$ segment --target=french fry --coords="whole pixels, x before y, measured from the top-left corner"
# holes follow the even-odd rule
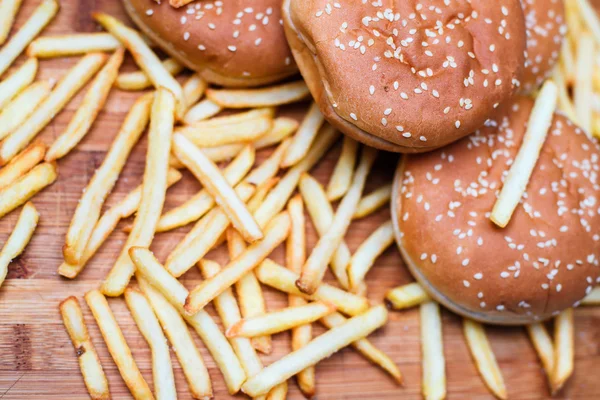
[[[39,37],[32,41],[27,48],[26,52],[29,57],[46,58],[73,56],[96,52],[112,52],[122,47],[121,43],[110,33],[102,32],[97,32],[93,33],[83,33],[59,35]]]
[[[66,235],[65,244],[63,248],[63,255],[66,262],[70,264],[76,264],[80,263],[90,237],[99,218],[105,200],[112,190],[126,162],[131,151],[141,136],[147,125],[150,118],[150,110],[153,99],[153,94],[149,94],[139,98],[130,110],[120,130],[117,134],[104,160],[85,189],[75,211]]]
[[[224,177],[220,172],[217,166],[210,160],[184,136],[176,133],[173,137],[173,147],[176,155],[196,177],[203,185],[210,194],[214,197],[216,202],[225,212],[233,225],[243,236],[248,242],[253,242],[262,238],[263,234],[260,228],[251,214]]]
[[[0,170],[0,190],[4,189],[16,181],[43,160],[46,150],[46,146],[41,142],[35,142],[29,146],[8,164]]]
[[[266,393],[275,386],[283,382],[307,367],[315,364],[357,340],[365,337],[385,324],[388,316],[385,307],[380,305],[372,308],[360,315],[349,319],[343,324],[333,328],[315,338],[305,346],[287,355],[265,368],[258,374],[246,381],[242,388],[243,392],[252,397]]]
[[[358,205],[355,213],[353,219],[363,218],[373,213],[385,205],[388,204],[391,198],[392,186],[391,184],[385,184],[366,195],[361,198]]]
[[[422,361],[422,392],[425,399],[430,400],[440,400],[445,398],[446,394],[445,360],[443,351],[442,330],[440,312],[438,304],[434,302],[428,302],[420,305],[421,333]]]
[[[85,299],[95,319],[109,351],[126,385],[135,399],[154,399],[151,390],[139,370],[128,345],[104,295],[99,290],[93,290],[85,293]]]
[[[208,99],[205,99],[193,105],[190,105],[189,109],[184,116],[182,121],[187,125],[193,125],[194,123],[206,120],[216,115],[221,112],[223,108],[217,104]]]
[[[302,100],[309,95],[309,91],[304,81],[295,81],[297,82],[285,83],[280,85],[256,89],[207,89],[206,94],[207,98],[225,108],[247,108],[277,106],[292,103]]]
[[[208,82],[203,79],[199,74],[195,73],[190,76],[185,82],[182,87],[186,104],[187,109],[186,116],[189,111],[189,108],[193,106],[204,94],[208,86]],[[184,121],[185,123],[185,116]]]
[[[129,91],[138,91],[153,87],[153,84],[147,74],[143,71],[137,71],[133,72],[126,72],[118,74],[114,85],[119,89]],[[183,71],[184,66],[176,60],[172,58],[168,58],[162,61],[163,68],[170,74],[174,76]]]
[[[202,309],[207,304],[226,289],[234,284],[240,278],[259,264],[280,244],[285,240],[289,232],[290,224],[288,213],[282,213],[272,220],[266,229],[264,238],[252,244],[241,254],[236,259],[231,261],[221,272],[210,279],[203,282],[192,290],[186,300],[185,310],[191,315]]]
[[[489,390],[499,399],[507,399],[507,394],[505,384],[503,378],[492,349],[486,335],[483,325],[474,321],[467,319],[463,319],[463,330],[465,338],[471,354],[476,364],[478,371]]]
[[[53,86],[53,82],[49,81],[38,81],[30,85],[19,94],[4,108],[0,114],[0,139],[4,139],[26,121],[40,103],[46,99],[50,92]]]
[[[567,39],[568,40],[563,40],[562,48],[561,49],[559,58],[560,62],[559,66],[564,70],[564,75],[565,84],[567,87],[574,82],[575,78],[575,59],[572,47],[571,41]]]
[[[62,134],[58,137],[48,150],[46,157],[46,161],[53,161],[63,157],[69,153],[84,137],[89,131],[92,125],[105,104],[112,86],[123,60],[124,54],[124,49],[119,49],[112,55],[104,66],[98,73],[91,84],[76,112]]]
[[[554,361],[555,353],[553,343],[551,338],[543,323],[536,323],[534,324],[526,325],[526,328],[531,341],[541,362],[549,382],[551,385],[554,366]]]
[[[161,63],[159,59],[147,44],[138,32],[126,26],[120,20],[103,13],[92,13],[92,17],[121,42],[129,51],[132,55],[136,63],[157,89],[163,87],[171,92],[177,101],[176,114],[179,120],[185,114],[186,104],[182,88],[177,81]]]
[[[572,121],[576,122],[578,118],[573,104],[569,95],[568,88],[561,66],[556,66],[553,71],[552,78],[556,84],[558,88],[558,101],[557,101],[559,109],[563,111]]]
[[[132,246],[149,247],[154,236],[155,228],[162,210],[167,186],[167,178],[168,164],[174,120],[175,99],[168,89],[160,88],[155,93],[151,112],[148,145],[143,181],[143,186],[141,198],[132,230],[117,260],[102,285],[103,293],[110,296],[117,296],[122,294],[134,272],[134,267],[129,257],[128,250]]]
[[[281,383],[272,388],[267,395],[266,399],[269,400],[285,400],[287,397],[288,389],[288,385],[287,381],[285,381]]]
[[[312,103],[297,132],[292,139],[291,143],[287,150],[281,166],[285,168],[294,165],[304,157],[308,152],[312,143],[325,120],[324,117],[320,111],[317,103],[313,102]]]
[[[74,347],[82,375],[88,392],[93,400],[110,400],[109,386],[104,371],[97,353],[89,335],[88,331],[79,302],[76,297],[72,296],[64,300],[59,305],[60,311],[65,327]]]
[[[55,0],[43,0],[30,16],[28,19],[0,50],[0,76],[2,76],[14,61],[23,51],[27,46],[46,26],[53,18],[59,10],[59,3]],[[0,10],[10,13],[10,10]],[[2,15],[3,19],[6,16]]]
[[[8,271],[8,267],[12,260],[22,253],[29,242],[36,228],[40,215],[32,203],[26,203],[23,208],[16,224],[8,239],[5,243],[0,254],[0,287],[5,279]]]
[[[54,182],[57,177],[57,168],[55,164],[47,163],[41,163],[32,169],[15,182],[3,189],[0,193],[0,218],[26,202],[37,193]]]
[[[597,44],[600,45],[600,21],[594,7],[590,4],[588,0],[576,0],[577,7],[579,11],[578,15],[586,24],[588,28],[591,32]],[[578,42],[581,35],[577,35],[573,38],[577,38]]]
[[[3,109],[14,97],[28,86],[34,81],[38,68],[38,61],[34,58],[29,58],[26,62],[21,65],[17,70],[0,82],[0,109]]]
[[[274,145],[283,141],[298,129],[299,123],[294,119],[286,117],[278,117],[273,120],[273,124],[271,130],[266,134],[254,141],[253,144],[257,150]]]
[[[388,220],[377,228],[368,238],[363,241],[352,257],[348,269],[348,273],[350,285],[353,291],[358,289],[364,282],[364,278],[376,260],[394,241],[394,234],[391,220]]]
[[[596,55],[594,39],[588,32],[581,35],[578,41],[578,50],[576,62],[576,76],[574,84],[574,105],[578,123],[585,131],[589,135],[591,135],[592,129],[592,115],[593,111],[591,106],[593,95],[593,76],[595,55]]]
[[[320,300],[334,304],[339,311],[346,314],[354,316],[364,312],[369,306],[368,300],[364,297],[356,295],[322,282],[312,296],[308,295],[300,291],[295,285],[298,275],[286,268],[277,264],[268,258],[260,264],[255,270],[256,275],[260,282],[266,285],[286,293],[302,297],[308,300]]]
[[[0,45],[4,44],[9,35],[11,28],[13,25],[15,17],[21,5],[22,0],[4,0],[0,5]]]
[[[169,0],[170,5],[173,7],[178,8],[188,4],[192,2],[194,0]]]
[[[596,287],[598,288],[594,288],[581,302],[581,305],[587,306],[591,306],[600,305],[600,288]]]
[[[261,185],[276,176],[280,168],[280,164],[286,149],[290,145],[290,140],[286,139],[273,151],[267,159],[263,160],[261,164],[252,170],[245,179],[246,182],[257,185]]]
[[[353,178],[352,185],[342,200],[330,225],[326,233],[322,235],[312,251],[303,267],[300,277],[296,284],[301,291],[310,294],[314,292],[322,280],[326,270],[327,266],[331,260],[336,249],[342,241],[353,216],[361,196],[368,175],[377,155],[377,151],[373,149],[364,147],[360,162]]]
[[[531,175],[535,167],[553,119],[557,101],[557,86],[549,79],[544,84],[536,100],[527,124],[527,129],[518,153],[511,167],[492,211],[490,219],[498,226],[502,228],[506,227],[522,196],[525,191]]]
[[[49,95],[35,110],[25,122],[0,144],[0,163],[5,164],[9,161],[31,142],[34,137],[44,129],[47,125],[62,109],[69,101],[101,67],[105,63],[107,56],[101,53],[91,53],[84,57],[66,73]]]
[[[573,309],[567,309],[562,312],[556,317],[554,326],[555,332],[554,337],[555,341],[554,350],[555,348],[554,357],[553,372],[551,376],[551,382],[552,394],[557,393],[563,386],[572,374],[574,369],[574,326]]]
[[[73,279],[82,271],[86,264],[92,257],[116,227],[119,221],[124,218],[131,216],[137,209],[139,205],[142,193],[142,186],[140,185],[129,193],[125,198],[106,211],[100,218],[96,224],[88,242],[81,261],[77,264],[70,264],[63,262],[58,269],[58,273],[62,276]],[[177,170],[169,169],[167,177],[167,185],[170,186],[179,181],[182,176]]]
[[[392,308],[398,310],[414,307],[423,303],[431,301],[431,300],[420,284],[414,282],[412,283],[397,287],[388,291],[385,298]]]
[[[176,399],[177,396],[171,360],[169,347],[158,320],[150,304],[145,296],[139,290],[128,288],[125,292],[125,300],[136,324],[149,346],[152,354],[152,371],[154,386],[154,390],[156,399]]]
[[[359,148],[359,144],[353,139],[344,135],[342,149],[327,186],[327,197],[329,201],[333,202],[343,197],[351,185],[353,172],[354,172],[356,160]]]

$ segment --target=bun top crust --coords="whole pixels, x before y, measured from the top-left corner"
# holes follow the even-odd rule
[[[520,0],[430,0],[427,6],[415,0],[373,1],[341,1],[332,3],[327,0],[289,0],[284,3],[286,21],[311,53],[317,66],[329,103],[341,118],[361,130],[414,151],[428,150],[448,144],[472,132],[483,124],[495,107],[509,99],[517,86],[524,62],[525,27]]]
[[[527,41],[526,57],[523,76],[521,80],[521,93],[530,93],[541,85],[552,74],[552,70],[559,57],[562,43],[567,31],[565,16],[565,8],[563,0],[521,0],[525,17]]]
[[[277,81],[297,72],[289,47],[286,42],[281,19],[281,0],[210,0],[196,1],[180,8],[171,7],[167,1],[157,2],[150,0],[124,0],[127,11],[137,25],[166,51],[184,63],[187,67],[200,72],[208,81],[229,86],[256,86]]]
[[[429,285],[461,309],[507,323],[518,320],[522,323],[546,318],[578,303],[600,280],[600,147],[579,128],[562,115],[556,115],[525,194],[506,229],[498,228],[488,219],[510,165],[520,148],[533,103],[529,98],[517,98],[477,132],[443,149],[423,155],[406,157],[403,168],[396,179],[401,179],[395,203],[400,245],[408,263],[413,263]]]

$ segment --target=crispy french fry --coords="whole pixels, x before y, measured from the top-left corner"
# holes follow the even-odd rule
[[[21,65],[17,70],[0,82],[0,109],[3,109],[14,97],[34,81],[38,68],[38,61],[34,58],[29,58],[26,62]]]
[[[329,201],[333,202],[343,197],[351,185],[353,172],[354,172],[356,160],[359,148],[359,144],[353,139],[347,136],[344,136],[342,149],[327,186],[327,197]]]
[[[299,123],[294,119],[286,117],[278,117],[274,119],[271,130],[266,134],[254,141],[253,143],[256,149],[261,149],[282,142],[298,129]]]
[[[310,294],[314,292],[322,280],[327,266],[331,260],[336,249],[342,241],[353,216],[361,196],[368,175],[377,155],[376,150],[365,147],[361,156],[361,160],[355,173],[352,184],[350,188],[342,200],[330,225],[326,233],[322,235],[304,265],[299,280],[295,283],[301,291]]]
[[[300,291],[295,285],[298,275],[288,269],[277,264],[268,258],[258,266],[255,270],[256,275],[260,282],[266,285],[274,288],[280,291],[302,297],[308,300],[319,300],[328,302],[334,304],[339,311],[352,316],[357,315],[365,311],[368,307],[368,300],[364,297],[356,295],[322,282],[312,296],[308,295]]]
[[[32,203],[26,203],[23,208],[16,224],[13,230],[0,253],[0,286],[1,286],[8,272],[8,267],[12,260],[22,253],[29,242],[36,228],[40,215]]]
[[[59,3],[55,0],[43,0],[39,6],[34,11],[25,23],[20,28],[0,50],[0,76],[2,76],[14,61],[23,51],[27,46],[45,27],[53,18],[59,10]],[[10,13],[10,10],[5,11]],[[3,8],[1,11],[4,12]]]
[[[132,230],[117,260],[102,285],[102,290],[106,295],[115,296],[122,294],[134,272],[134,267],[129,257],[128,251],[131,246],[149,247],[154,236],[155,228],[162,210],[167,186],[167,178],[168,164],[174,120],[175,99],[168,89],[159,88],[154,96],[151,113],[147,154],[143,180],[143,188],[140,202]]]
[[[288,389],[288,385],[287,381],[285,381],[281,383],[272,388],[267,395],[266,400],[285,400],[287,397]]]
[[[587,306],[591,306],[600,305],[600,288],[596,287],[598,288],[594,288],[581,302],[581,305]]]
[[[126,385],[135,399],[154,399],[150,389],[139,370],[128,345],[104,295],[99,290],[93,290],[85,294],[85,299],[95,319],[109,351]]]
[[[295,82],[282,84],[277,86],[255,89],[207,89],[206,94],[207,98],[225,108],[246,108],[284,105],[302,100],[309,95],[309,91],[304,81],[297,81]]]
[[[82,271],[86,264],[92,257],[116,227],[119,221],[124,218],[131,216],[137,209],[139,205],[142,193],[142,186],[140,185],[129,193],[124,199],[106,211],[100,218],[96,224],[87,244],[81,261],[77,264],[70,264],[63,262],[58,269],[58,273],[62,276],[73,279]],[[167,177],[167,186],[170,186],[179,181],[182,176],[177,170],[169,169]]]
[[[46,150],[46,146],[41,142],[35,142],[29,146],[8,164],[0,170],[0,190],[4,189],[17,180],[26,173],[36,166],[39,162],[43,160]]]
[[[118,89],[130,91],[138,91],[153,87],[153,84],[147,74],[143,71],[137,71],[133,72],[128,72],[120,73],[116,79],[115,85]],[[172,58],[168,58],[162,61],[162,65],[168,73],[174,76],[183,71],[184,66],[176,60]]]
[[[556,318],[554,327],[555,331],[554,337],[555,341],[554,350],[555,348],[554,357],[553,372],[551,376],[551,382],[552,394],[557,393],[563,386],[572,374],[574,369],[574,324],[573,309],[567,309],[559,314]]]
[[[177,101],[176,112],[178,119],[184,116],[186,104],[182,88],[177,81],[161,63],[159,59],[147,44],[138,32],[126,26],[120,20],[103,13],[92,13],[92,17],[119,40],[129,51],[135,59],[136,63],[157,89],[163,87],[171,92]]]
[[[0,139],[4,139],[26,121],[40,103],[46,99],[50,92],[53,86],[53,81],[38,81],[30,85],[19,94],[4,108],[0,114]]]
[[[190,76],[185,82],[182,87],[187,108],[186,115],[189,111],[190,107],[197,103],[199,99],[203,96],[208,86],[208,82],[203,79],[200,75],[195,73]],[[185,116],[184,121],[185,123]]]
[[[126,162],[131,151],[140,138],[148,123],[150,116],[150,110],[153,99],[153,94],[149,94],[139,98],[130,110],[120,130],[117,134],[102,164],[97,170],[84,191],[75,211],[70,225],[66,235],[66,240],[63,249],[63,255],[67,263],[76,264],[80,263],[85,251],[89,239],[100,216],[101,210],[105,200],[112,190]]]
[[[391,198],[392,184],[385,184],[366,195],[361,198],[358,205],[355,213],[352,219],[357,219],[365,217],[373,213],[382,207],[388,204]]]
[[[110,33],[102,32],[97,32],[93,33],[80,33],[39,37],[32,41],[27,48],[27,53],[28,57],[49,58],[81,55],[94,52],[109,52],[114,51],[122,47],[121,43]]]
[[[258,374],[251,378],[243,385],[242,390],[251,397],[266,393],[276,385],[283,382],[307,367],[315,364],[357,340],[365,337],[385,324],[387,320],[387,312],[384,306],[379,305],[372,308],[358,316],[351,318],[341,325],[333,328],[315,338],[305,346],[287,355],[265,368]]]
[[[358,248],[352,257],[348,269],[348,273],[350,285],[353,291],[358,289],[364,282],[364,278],[376,260],[394,241],[394,234],[391,220],[389,220],[377,228]]]
[[[598,45],[600,45],[600,21],[596,12],[594,8],[588,0],[576,0],[577,7],[579,10],[578,16],[585,22],[588,28],[591,32]],[[574,38],[579,41],[581,35],[575,35]],[[571,24],[569,27],[571,28]]]
[[[216,115],[221,112],[223,108],[217,104],[208,99],[205,99],[193,105],[191,105],[182,120],[185,124],[190,125],[194,124],[194,123],[206,120]]]
[[[593,111],[591,106],[593,94],[593,76],[595,56],[597,54],[593,37],[588,33],[583,33],[578,41],[578,50],[576,62],[576,72],[574,86],[574,105],[578,124],[585,130],[588,135],[591,135],[592,129],[592,115]]]
[[[163,399],[167,400],[177,398],[174,376],[172,367],[169,347],[158,320],[150,304],[145,296],[139,291],[135,289],[129,288],[125,292],[125,300],[136,324],[149,346],[152,354],[152,370],[155,396],[157,400]]]
[[[290,145],[290,140],[286,138],[271,154],[271,155],[258,166],[251,171],[246,178],[245,181],[252,184],[260,185],[268,181],[277,175],[280,167],[280,164],[286,149]]]
[[[65,130],[55,141],[48,150],[46,157],[46,161],[53,161],[63,157],[69,153],[84,137],[89,131],[92,125],[105,104],[112,86],[123,60],[124,54],[124,49],[119,49],[111,56],[105,65],[98,73],[92,82],[81,103]]]
[[[14,22],[15,17],[21,5],[22,0],[3,0],[0,4],[0,45],[4,44],[9,34]]]
[[[431,300],[420,284],[414,282],[412,283],[397,287],[387,292],[386,296],[386,300],[394,309],[399,310],[409,308],[431,301]]]
[[[97,353],[89,335],[88,331],[79,302],[76,297],[71,296],[61,302],[59,306],[60,311],[65,327],[74,347],[82,375],[88,392],[93,400],[110,400],[109,386],[104,371]]]
[[[557,101],[557,86],[549,79],[544,84],[536,100],[529,119],[523,142],[505,180],[501,191],[492,211],[490,219],[498,226],[502,228],[506,227],[522,196],[525,191],[531,175],[535,167],[553,119]]]
[[[264,238],[251,245],[241,254],[236,259],[231,261],[221,272],[212,278],[205,281],[192,290],[186,300],[185,309],[189,314],[194,314],[200,310],[217,296],[229,287],[233,285],[236,281],[259,264],[280,244],[285,240],[289,232],[290,224],[288,213],[282,213],[272,220],[266,229]]]
[[[495,358],[493,351],[485,333],[483,325],[468,319],[463,319],[463,330],[465,338],[471,354],[476,364],[478,371],[489,390],[499,399],[507,399],[507,394],[505,384],[500,370]]]
[[[428,302],[420,305],[421,330],[422,362],[422,392],[425,399],[430,400],[440,400],[445,398],[446,394],[445,360],[443,349],[441,317],[438,304],[433,302]]]
[[[34,137],[44,129],[47,125],[62,109],[69,101],[87,82],[100,68],[105,62],[107,58],[106,54],[98,53],[91,53],[84,57],[66,73],[49,95],[35,110],[31,116],[17,129],[0,144],[0,163],[5,164],[9,161],[31,142]]]
[[[310,107],[291,143],[287,150],[282,163],[282,167],[289,167],[294,165],[304,157],[308,152],[312,143],[325,120],[324,117],[320,111],[317,103],[313,102]]]
[[[551,383],[554,366],[554,352],[555,354],[553,343],[551,338],[543,323],[534,323],[526,326],[528,334],[532,343],[541,362],[549,382]]]
[[[15,182],[3,189],[0,193],[0,218],[27,201],[37,193],[55,181],[57,177],[57,168],[55,164],[47,163],[41,163],[32,169]]]

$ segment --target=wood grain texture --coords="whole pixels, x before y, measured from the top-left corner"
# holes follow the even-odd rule
[[[105,107],[91,131],[74,152],[59,162],[59,180],[32,200],[41,214],[39,227],[25,253],[11,264],[7,280],[0,290],[0,399],[80,399],[88,397],[73,349],[58,312],[58,303],[71,294],[80,297],[88,290],[97,287],[112,265],[127,237],[117,229],[76,281],[69,281],[58,276],[56,270],[62,260],[61,250],[68,225],[82,190],[100,164],[127,111],[139,94],[113,90]],[[405,377],[405,387],[399,387],[379,369],[371,365],[351,349],[346,349],[319,364],[317,368],[318,399],[420,399],[421,378],[418,310],[410,310],[403,312],[391,312],[388,325],[369,338],[397,362]],[[506,382],[510,399],[544,399],[549,397],[545,376],[523,328],[488,328],[488,333]],[[574,399],[600,399],[600,309],[582,308],[575,311],[576,335],[576,372],[557,398]],[[492,399],[477,373],[462,336],[461,319],[444,311],[444,343],[447,363],[449,399]],[[101,10],[125,19],[119,0],[63,0],[59,16],[44,33],[90,32],[98,29],[89,16],[91,10]],[[370,300],[379,304],[388,289],[412,280],[395,248],[390,248],[380,257],[367,277]],[[150,351],[129,313],[122,298],[108,300],[144,376],[151,384]],[[84,316],[108,378],[113,399],[131,398],[109,354],[88,308],[84,305]],[[114,204],[141,181],[146,143],[144,138],[136,147],[106,205]],[[389,216],[389,210],[381,210],[376,215],[354,222],[346,239],[352,251]],[[382,154],[366,186],[368,191],[391,179],[397,159],[396,155]],[[199,183],[186,172],[184,179],[168,192],[166,208],[170,208],[183,202],[199,189]],[[82,91],[42,134],[41,138],[48,144],[61,133],[81,101]],[[230,398],[218,368],[197,336],[193,334],[207,364],[213,383],[216,400]],[[157,235],[152,246],[161,261],[185,234],[188,228]],[[38,79],[59,78],[76,59],[42,60]],[[341,149],[341,141],[313,171],[315,177],[325,184]],[[289,352],[289,333],[274,335],[272,355],[261,357],[266,365]],[[287,296],[265,288],[268,309],[274,310],[286,306]],[[19,209],[0,220],[0,244],[6,240],[18,216]],[[179,399],[190,398],[181,368],[172,356]],[[21,25],[39,1],[25,0],[16,25]],[[182,278],[189,289],[200,281],[200,273],[193,269]],[[208,257],[223,263],[227,260],[225,248],[210,253]],[[299,116],[307,104],[283,110],[287,114]],[[308,248],[316,243],[315,231],[308,223]],[[293,382],[289,394],[290,400],[303,398]],[[272,257],[279,262],[284,262],[281,246]],[[128,58],[124,69],[134,69],[132,61]],[[259,160],[268,155],[268,150],[259,152]],[[316,326],[315,333],[322,333],[322,327]]]

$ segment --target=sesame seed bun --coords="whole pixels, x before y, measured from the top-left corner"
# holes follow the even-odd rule
[[[281,0],[217,0],[195,1],[180,8],[174,8],[165,1],[157,3],[153,0],[123,0],[127,12],[140,29],[161,47],[165,51],[193,70],[197,71],[208,81],[215,84],[232,87],[250,87],[264,85],[279,81],[296,73],[297,69],[286,41],[281,22]]]
[[[393,10],[378,6],[373,1],[331,3],[326,0],[283,0],[283,17],[287,38],[299,68],[325,117],[342,132],[364,143],[385,150],[408,153],[430,151],[455,141],[480,128],[498,105],[512,98],[523,68],[526,39],[523,13],[519,0],[462,0],[449,2],[449,7],[439,0],[434,8],[406,1],[393,1]]]
[[[600,280],[600,146],[564,116],[556,114],[525,194],[506,229],[497,228],[490,220],[489,216],[508,170],[521,145],[533,103],[532,99],[521,97],[508,104],[482,128],[471,135],[445,148],[423,155],[406,156],[396,172],[392,203],[392,211],[397,243],[408,266],[414,276],[437,301],[458,314],[487,323],[500,324],[524,324],[548,318],[567,308],[575,306]]]

